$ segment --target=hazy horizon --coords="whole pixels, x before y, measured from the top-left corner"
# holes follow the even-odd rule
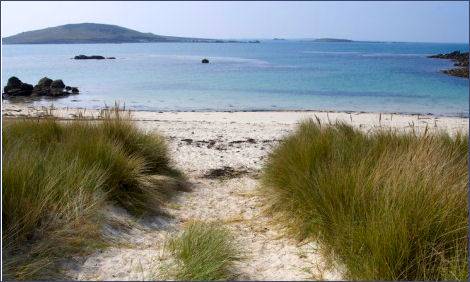
[[[149,32],[160,35],[222,39],[270,39],[275,38],[294,39],[337,38],[361,41],[461,43],[469,43],[469,26],[468,2],[463,1],[451,2],[268,2],[83,2],[18,2],[2,1],[1,6],[2,14],[2,38],[28,31],[68,24],[83,23],[96,23],[116,25],[144,32]],[[66,12],[48,14],[53,10]],[[38,14],[48,16],[37,17]]]

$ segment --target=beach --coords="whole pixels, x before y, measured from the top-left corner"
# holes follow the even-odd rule
[[[169,215],[143,221],[133,219],[123,210],[111,206],[107,215],[133,226],[130,232],[111,229],[107,230],[109,236],[119,243],[107,249],[99,251],[88,257],[64,263],[64,268],[73,279],[122,280],[163,278],[158,270],[171,259],[164,251],[164,242],[179,232],[189,220],[218,220],[230,228],[245,251],[247,259],[238,262],[239,278],[245,280],[269,280],[342,279],[341,266],[331,266],[322,256],[321,249],[313,243],[299,242],[283,234],[282,228],[278,225],[270,223],[271,218],[264,213],[257,189],[261,168],[267,155],[281,139],[293,131],[299,121],[310,118],[325,124],[341,121],[368,132],[378,128],[389,128],[420,133],[443,130],[452,134],[468,132],[468,118],[371,113],[346,112],[285,111],[273,112],[157,112],[131,111],[131,118],[139,128],[147,132],[161,133],[168,141],[171,156],[175,163],[189,178],[193,192],[183,193],[165,208]],[[101,110],[62,108],[31,107],[26,104],[3,104],[3,118],[39,117],[51,114],[65,121],[78,118],[100,119]]]

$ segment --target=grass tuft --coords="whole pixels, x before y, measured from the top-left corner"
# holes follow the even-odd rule
[[[234,244],[234,239],[230,232],[225,228],[218,226],[214,223],[196,222],[190,222],[185,228],[182,234],[178,237],[169,241],[168,248],[175,260],[175,264],[171,269],[168,274],[177,280],[230,280],[237,277],[233,270],[235,262],[241,259],[239,251]]]
[[[301,123],[296,131],[285,139],[271,154],[264,169],[262,190],[270,210],[281,223],[288,227],[290,233],[300,239],[311,238],[319,241],[330,256],[346,268],[346,279],[384,280],[468,280],[467,232],[468,228],[467,188],[468,182],[468,136],[460,134],[452,137],[444,133],[423,134],[401,133],[393,130],[381,129],[366,134],[345,124],[322,125],[317,121],[308,120]]]
[[[73,254],[84,254],[98,247],[105,246],[102,236],[102,208],[108,203],[114,203],[125,208],[131,213],[138,216],[159,211],[159,207],[167,201],[176,191],[185,189],[185,180],[182,174],[172,168],[165,143],[162,137],[141,132],[129,121],[120,116],[119,110],[112,110],[100,121],[77,120],[66,122],[59,121],[51,117],[45,119],[5,120],[3,124],[3,158],[2,180],[3,194],[3,268],[6,279],[48,279],[64,277],[57,270],[57,262]]]

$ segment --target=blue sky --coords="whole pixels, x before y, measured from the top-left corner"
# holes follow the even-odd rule
[[[428,42],[469,42],[469,3],[464,1],[455,2],[321,2],[166,2],[15,2],[1,1],[2,37],[25,31],[70,23],[91,22],[114,24],[146,32],[164,35],[216,38],[312,38],[329,37],[362,40]]]

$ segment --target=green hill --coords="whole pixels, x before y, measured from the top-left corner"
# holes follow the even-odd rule
[[[114,25],[90,23],[82,23],[80,24],[69,24],[32,31],[24,32],[11,36],[3,38],[3,44],[64,44],[87,43],[117,43],[162,42],[218,42],[222,43],[227,41],[210,39],[194,38],[177,37],[156,35],[151,33],[144,33],[134,30]]]

